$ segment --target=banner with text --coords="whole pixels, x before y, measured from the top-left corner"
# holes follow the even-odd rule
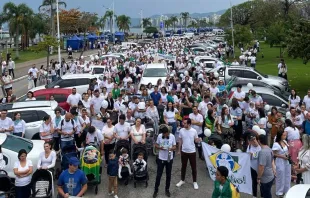
[[[205,159],[208,169],[210,177],[215,181],[217,167],[222,166],[227,167],[229,171],[229,175],[228,177],[233,184],[238,188],[239,192],[247,193],[248,194],[252,194],[252,185],[250,161],[250,155],[247,153],[239,153],[231,152],[227,153],[205,143],[202,143],[203,150]]]

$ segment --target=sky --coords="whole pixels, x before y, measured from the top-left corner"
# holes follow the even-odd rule
[[[156,14],[170,14],[183,12],[196,13],[200,13],[215,12],[220,10],[230,8],[230,0],[115,0],[115,11],[116,15],[124,14],[129,16],[133,18],[140,18],[139,14],[142,8],[143,12],[143,17],[149,17]],[[62,1],[66,1],[68,9],[74,8],[78,8],[83,11],[94,12],[98,13],[99,15],[103,15],[107,8],[112,8],[113,0],[59,0]],[[0,0],[0,7],[2,11],[2,5],[9,1],[13,2],[16,4],[25,3],[35,11],[37,11],[43,0]],[[246,1],[248,0],[231,0],[233,5],[235,5]]]

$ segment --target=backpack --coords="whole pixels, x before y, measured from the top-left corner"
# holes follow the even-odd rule
[[[73,127],[73,131],[75,131],[74,124],[74,120],[72,119],[70,119],[71,123]],[[62,132],[62,127],[64,124],[64,119],[62,119],[61,122],[61,130]]]

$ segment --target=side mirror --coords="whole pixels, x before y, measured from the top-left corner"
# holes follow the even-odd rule
[[[55,85],[54,88],[60,88],[60,86],[59,85]]]
[[[258,81],[259,80],[261,80],[263,79],[259,76],[257,76]]]
[[[281,106],[283,108],[287,108],[287,105],[283,103]]]

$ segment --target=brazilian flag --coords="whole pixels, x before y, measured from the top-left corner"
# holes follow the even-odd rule
[[[84,150],[81,159],[81,169],[85,174],[90,182],[93,182],[100,183],[101,179],[100,175],[101,157],[100,153],[96,147],[92,146],[87,146]]]

